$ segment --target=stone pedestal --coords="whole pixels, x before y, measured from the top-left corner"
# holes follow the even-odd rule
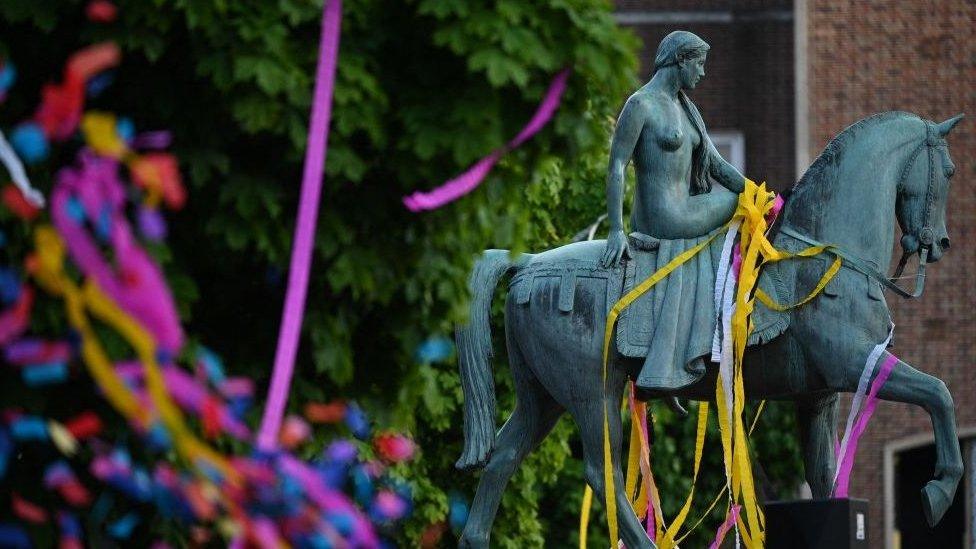
[[[771,502],[765,505],[766,545],[767,549],[867,549],[869,541],[867,526],[868,500],[843,498],[843,499],[805,500]]]

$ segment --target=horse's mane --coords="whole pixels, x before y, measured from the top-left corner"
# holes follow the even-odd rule
[[[872,115],[862,119],[849,126],[831,140],[820,154],[790,191],[791,195],[802,189],[822,182],[824,177],[832,173],[832,168],[837,168],[841,156],[856,134],[861,130],[865,130],[892,119],[906,117],[920,119],[917,115],[903,111],[889,111]]]

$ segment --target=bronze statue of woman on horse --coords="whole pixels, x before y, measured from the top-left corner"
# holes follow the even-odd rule
[[[712,244],[676,269],[620,316],[603,380],[603,337],[610,310],[621,296],[664,265],[713,236],[733,215],[745,178],[718,154],[693,103],[685,94],[703,77],[708,44],[688,31],[668,34],[658,49],[653,78],[626,101],[613,136],[607,180],[609,239],[578,242],[540,253],[511,257],[506,250],[487,250],[477,262],[469,282],[472,298],[469,322],[456,330],[464,398],[465,450],[456,465],[462,469],[485,468],[459,545],[485,548],[504,487],[525,456],[543,440],[564,412],[569,412],[581,431],[586,481],[601,498],[604,493],[604,425],[608,431],[612,483],[624,486],[620,460],[622,436],[619,405],[626,382],[635,380],[641,398],[715,399],[718,365],[710,360],[716,318],[715,282],[722,246]],[[780,229],[771,239],[776,249],[794,253],[815,243],[829,243],[844,265],[815,300],[783,313],[757,306],[742,369],[746,398],[795,401],[807,478],[815,498],[829,497],[834,483],[838,392],[856,392],[866,357],[888,336],[891,320],[883,289],[910,296],[886,278],[894,242],[893,217],[901,224],[904,256],[918,254],[920,266],[938,260],[949,247],[944,218],[949,181],[954,171],[945,139],[962,116],[936,123],[902,111],[870,116],[850,126],[831,141],[793,189],[780,215]],[[945,384],[884,351],[880,359],[894,365],[878,396],[882,399],[919,405],[931,415],[937,448],[935,477],[922,488],[923,509],[930,524],[937,523],[950,505],[963,470],[951,397]],[[511,275],[505,306],[506,344],[517,397],[514,411],[497,434],[489,312],[496,285],[504,275]],[[758,287],[783,303],[792,303],[816,286],[828,264],[826,260],[810,259],[774,263],[762,270]],[[614,491],[620,534],[627,547],[653,547],[622,489]],[[629,236],[623,229],[623,174],[630,160],[635,164],[637,183]]]
[[[731,218],[744,185],[744,176],[720,155],[709,138],[700,113],[685,92],[694,88],[703,75],[709,44],[688,31],[674,31],[663,39],[656,54],[652,79],[627,100],[618,118],[611,146],[607,183],[609,234],[602,263],[604,267],[615,267],[629,250],[622,222],[624,168],[633,160],[637,179],[630,226],[638,248],[652,241],[657,248],[655,267],[662,266],[710,236]],[[675,389],[696,381],[704,371],[703,357],[711,347],[715,320],[715,309],[707,305],[713,301],[715,274],[721,242],[710,253],[697,254],[689,263],[673,273],[655,289],[653,318],[668,318],[668,322],[655,322],[643,369],[637,379],[638,388],[644,390]],[[713,189],[709,178],[713,178],[722,185]]]

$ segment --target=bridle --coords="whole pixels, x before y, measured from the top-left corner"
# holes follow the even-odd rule
[[[935,150],[946,145],[946,140],[940,136],[934,123],[926,121],[926,138],[913,152],[900,177],[896,187],[901,188],[915,164],[923,149],[927,152],[928,164],[928,178],[925,202],[925,211],[921,229],[916,236],[919,242],[919,262],[915,277],[915,290],[910,292],[899,287],[896,282],[902,274],[910,258],[915,252],[904,251],[892,278],[888,278],[869,262],[839,247],[831,246],[831,251],[843,259],[844,265],[854,269],[876,280],[884,287],[907,299],[920,297],[924,290],[926,266],[930,251],[934,243],[934,229],[930,225],[936,192]],[[823,246],[824,244],[801,233],[784,224],[779,231],[812,246]]]
[[[899,187],[903,184],[924,147],[927,153],[928,161],[928,179],[925,202],[925,211],[922,226],[917,235],[919,243],[919,264],[916,274],[916,287],[914,293],[909,293],[894,284],[901,275],[912,253],[904,251],[893,276],[890,288],[904,298],[915,298],[920,297],[924,289],[926,263],[931,249],[934,244],[934,231],[931,225],[931,218],[935,200],[936,169],[935,152],[937,148],[947,146],[945,138],[939,136],[935,124],[927,121],[926,126],[926,140],[916,148],[906,166],[898,183]]]

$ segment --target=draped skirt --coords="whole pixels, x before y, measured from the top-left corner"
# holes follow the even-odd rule
[[[715,282],[723,244],[724,236],[720,234],[710,244],[655,285],[649,293],[639,299],[650,299],[652,312],[645,321],[652,323],[647,356],[637,380],[638,387],[647,390],[670,390],[686,386],[701,378],[710,355],[717,318],[715,300]],[[638,252],[638,264],[642,273],[654,273],[678,256],[709,238],[710,234],[696,238],[675,240],[661,240],[656,253]],[[640,264],[649,261],[649,266]]]

